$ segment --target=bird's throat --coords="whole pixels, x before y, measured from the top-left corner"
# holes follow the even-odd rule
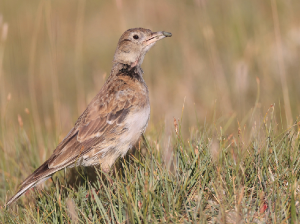
[[[142,82],[144,82],[143,77],[143,72],[142,68],[138,65],[137,65],[133,67],[127,64],[121,64],[121,62],[119,66],[117,66],[116,75],[117,76],[128,76],[133,79]]]

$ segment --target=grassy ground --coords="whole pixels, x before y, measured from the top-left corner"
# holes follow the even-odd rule
[[[144,76],[150,92],[151,112],[150,122],[145,135],[147,141],[141,140],[134,151],[124,160],[120,160],[109,175],[109,180],[97,169],[75,169],[57,174],[42,187],[25,195],[13,206],[7,210],[0,209],[0,222],[23,223],[91,223],[95,222],[134,223],[177,222],[254,223],[278,223],[297,222],[299,218],[299,154],[300,72],[300,0],[232,0],[228,1],[212,0],[158,0],[148,1],[142,0],[110,1],[100,0],[48,1],[34,0],[30,1],[0,0],[0,207],[14,193],[21,182],[51,155],[56,146],[66,135],[93,96],[99,91],[110,71],[112,58],[119,37],[128,28],[141,27],[172,32],[173,36],[158,43],[147,55],[143,64]]]
[[[243,130],[239,128],[237,136],[228,136],[217,128],[218,122],[212,126],[205,124],[192,131],[188,140],[183,140],[180,131],[180,121],[174,122],[174,135],[170,140],[170,150],[164,150],[161,144],[163,136],[159,136],[155,139],[145,139],[140,141],[135,150],[127,158],[123,159],[114,167],[114,171],[107,176],[98,169],[73,169],[65,174],[57,175],[54,179],[54,183],[49,182],[44,188],[23,196],[16,204],[7,210],[1,210],[0,220],[3,223],[175,223],[296,223],[300,219],[299,194],[298,180],[300,173],[300,126],[296,124],[285,131],[278,131],[280,125],[276,121],[274,117],[274,108],[270,108],[262,122],[253,127],[251,140],[246,143],[243,139]]]

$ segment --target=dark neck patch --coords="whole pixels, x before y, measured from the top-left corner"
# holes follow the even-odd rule
[[[132,79],[137,80],[141,82],[143,82],[142,75],[143,74],[139,74],[139,71],[142,69],[138,69],[138,66],[132,67],[130,65],[124,64],[122,68],[123,69],[121,69],[117,72],[116,76],[128,76]]]

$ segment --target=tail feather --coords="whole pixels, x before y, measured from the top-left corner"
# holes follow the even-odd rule
[[[23,194],[28,190],[33,187],[35,186],[35,182],[32,183],[21,189],[11,198],[9,199],[5,206],[6,207],[8,206],[16,200]]]
[[[18,192],[11,198],[8,201],[5,206],[8,206],[16,200],[21,196],[27,191],[31,188],[43,182],[49,178],[56,172],[61,169],[55,169],[53,168],[49,169],[48,166],[48,161],[47,161],[43,164],[28,177],[26,178],[20,186],[20,188]]]

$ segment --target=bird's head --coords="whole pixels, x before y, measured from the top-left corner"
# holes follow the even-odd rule
[[[119,40],[117,48],[114,57],[114,63],[120,63],[129,65],[132,67],[142,64],[144,57],[147,52],[157,41],[162,39],[166,37],[171,37],[172,34],[164,31],[156,32],[152,32],[151,30],[142,28],[136,28],[125,31]]]

